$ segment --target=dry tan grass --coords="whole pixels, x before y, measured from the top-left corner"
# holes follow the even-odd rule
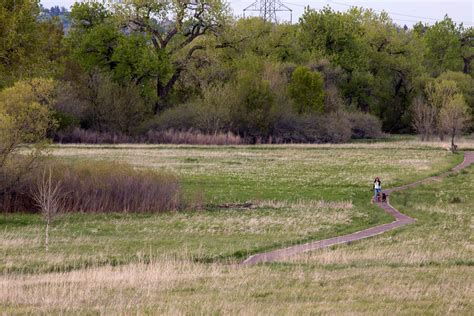
[[[309,201],[305,200],[299,200],[295,202],[274,200],[265,200],[261,201],[250,202],[258,207],[280,209],[303,210],[322,210],[326,209],[347,210],[352,209],[354,205],[353,205],[352,201],[336,201],[314,200]]]
[[[460,242],[456,247],[450,247],[450,242],[439,238],[433,238],[429,239],[421,238],[410,240],[397,240],[397,238],[391,237],[380,237],[375,240],[359,245],[343,246],[333,249],[324,249],[320,251],[308,253],[303,255],[288,259],[291,262],[297,262],[309,264],[332,265],[349,265],[368,266],[381,265],[404,266],[416,266],[428,264],[440,264],[457,261],[470,260],[474,254],[473,249],[473,244],[467,241]],[[434,248],[433,243],[437,243]]]
[[[394,141],[369,143],[370,142],[360,142],[340,144],[275,144],[267,145],[263,144],[255,146],[253,145],[240,145],[234,147],[243,148],[318,148],[322,149],[327,148],[335,149],[340,148],[344,149],[385,148],[398,148],[402,149],[411,148],[418,148],[427,147],[449,149],[450,147],[450,140],[448,139],[441,141],[435,137],[429,141],[422,142],[418,138],[412,137],[413,138]],[[162,145],[156,144],[149,145],[145,144],[115,144],[111,145],[105,145],[108,148],[128,148],[139,149],[162,148],[199,148],[199,145],[180,145],[166,144]],[[474,135],[456,138],[456,142],[460,149],[467,148],[474,148]],[[84,144],[59,144],[54,147],[61,148],[88,148],[103,147],[104,145]],[[205,148],[225,148],[225,146],[209,145]]]
[[[104,267],[70,272],[28,276],[0,276],[0,306],[7,310],[42,313],[98,312],[102,314],[130,313],[173,314],[230,314],[253,315],[257,314],[274,315],[305,315],[314,313],[349,314],[370,314],[385,315],[389,313],[415,314],[421,312],[443,314],[449,313],[466,314],[473,306],[473,286],[472,269],[464,267],[454,268],[403,268],[395,270],[385,267],[366,269],[355,268],[331,271],[319,268],[307,269],[306,265],[297,264],[283,268],[268,266],[257,266],[238,269],[216,264],[207,265],[192,263],[186,261],[160,260],[147,265],[137,264],[118,267]]]

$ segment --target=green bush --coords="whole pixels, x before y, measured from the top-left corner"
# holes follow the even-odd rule
[[[234,124],[234,131],[240,135],[250,139],[251,142],[255,142],[257,139],[270,137],[273,122],[272,110],[275,104],[275,97],[270,88],[270,83],[257,77],[253,76],[249,73],[240,74],[237,84],[237,99],[231,110],[232,121]]]
[[[378,138],[382,136],[382,129],[381,131],[382,126],[381,121],[376,117],[372,115],[367,113],[357,112],[351,112],[347,114],[351,126],[352,134],[352,138],[355,139],[374,138]]]
[[[289,96],[293,99],[296,112],[300,114],[313,112],[320,113],[324,112],[324,81],[320,73],[309,69],[300,65],[294,71],[291,78],[291,81],[288,87]]]
[[[177,130],[177,131],[193,129],[197,124],[199,112],[197,107],[194,102],[188,102],[190,103],[181,104],[166,110],[159,115],[157,115],[141,125],[140,130],[141,133],[144,133],[150,130],[162,131],[169,130]]]
[[[37,162],[42,156],[44,150],[47,143],[47,132],[54,129],[55,125],[50,106],[54,99],[54,93],[56,85],[55,81],[41,78],[22,81],[17,82],[15,85],[0,92],[0,198],[13,188],[12,187],[20,182],[35,166]],[[30,149],[25,155],[19,152],[25,145],[29,145]]]

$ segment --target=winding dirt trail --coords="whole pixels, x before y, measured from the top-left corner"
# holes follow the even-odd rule
[[[238,265],[250,265],[259,263],[276,261],[298,254],[339,244],[344,244],[378,235],[393,229],[404,226],[417,220],[401,213],[390,204],[388,198],[390,193],[404,190],[418,185],[424,183],[442,179],[450,174],[457,172],[465,168],[474,163],[474,152],[464,152],[464,161],[449,171],[437,176],[427,178],[413,183],[390,189],[384,190],[387,195],[387,203],[377,203],[383,210],[394,217],[395,219],[392,223],[384,224],[346,235],[308,243],[293,246],[263,253],[252,255]]]

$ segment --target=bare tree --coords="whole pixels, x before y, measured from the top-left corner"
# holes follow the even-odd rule
[[[447,103],[441,108],[439,118],[440,125],[444,132],[451,136],[451,149],[454,153],[457,149],[457,147],[454,142],[455,136],[459,134],[463,131],[466,126],[468,121],[470,120],[469,109],[461,94],[457,94]]]
[[[45,168],[42,178],[38,183],[36,189],[33,193],[33,198],[37,205],[40,209],[46,223],[45,234],[45,243],[46,251],[50,250],[49,249],[49,229],[53,220],[59,212],[61,208],[62,201],[63,201],[61,189],[61,185],[60,181],[54,183],[52,177],[52,172],[50,167],[48,174]]]
[[[412,115],[412,125],[416,132],[421,136],[421,140],[424,141],[429,140],[434,131],[436,122],[437,113],[437,109],[426,102],[422,97],[419,96],[414,99],[411,107]]]
[[[440,112],[442,108],[448,104],[459,91],[455,81],[443,79],[444,80],[438,80],[433,82],[429,82],[425,88],[425,92],[429,105],[436,109],[436,116],[438,117]],[[437,131],[441,140],[443,141],[445,136],[445,130],[442,125],[439,119],[436,122]]]

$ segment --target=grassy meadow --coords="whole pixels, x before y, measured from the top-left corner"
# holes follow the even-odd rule
[[[0,310],[7,312],[66,312],[114,314],[119,311],[134,313],[205,314],[261,314],[360,313],[383,314],[391,313],[468,314],[474,307],[473,256],[474,167],[443,180],[393,195],[391,202],[402,211],[419,220],[414,224],[368,240],[305,254],[276,263],[240,268],[228,265],[250,254],[310,240],[335,236],[393,220],[370,204],[371,182],[375,175],[380,176],[385,187],[406,183],[445,171],[462,160],[462,155],[452,155],[434,143],[427,146],[411,141],[381,143],[314,146],[197,147],[193,146],[62,146],[52,149],[52,156],[66,160],[95,159],[128,162],[139,168],[155,168],[169,171],[180,176],[186,197],[201,209],[159,215],[145,214],[76,214],[59,217],[52,229],[50,251],[45,253],[43,245],[43,225],[38,214],[1,215]],[[240,207],[242,202],[251,202],[250,206]]]

